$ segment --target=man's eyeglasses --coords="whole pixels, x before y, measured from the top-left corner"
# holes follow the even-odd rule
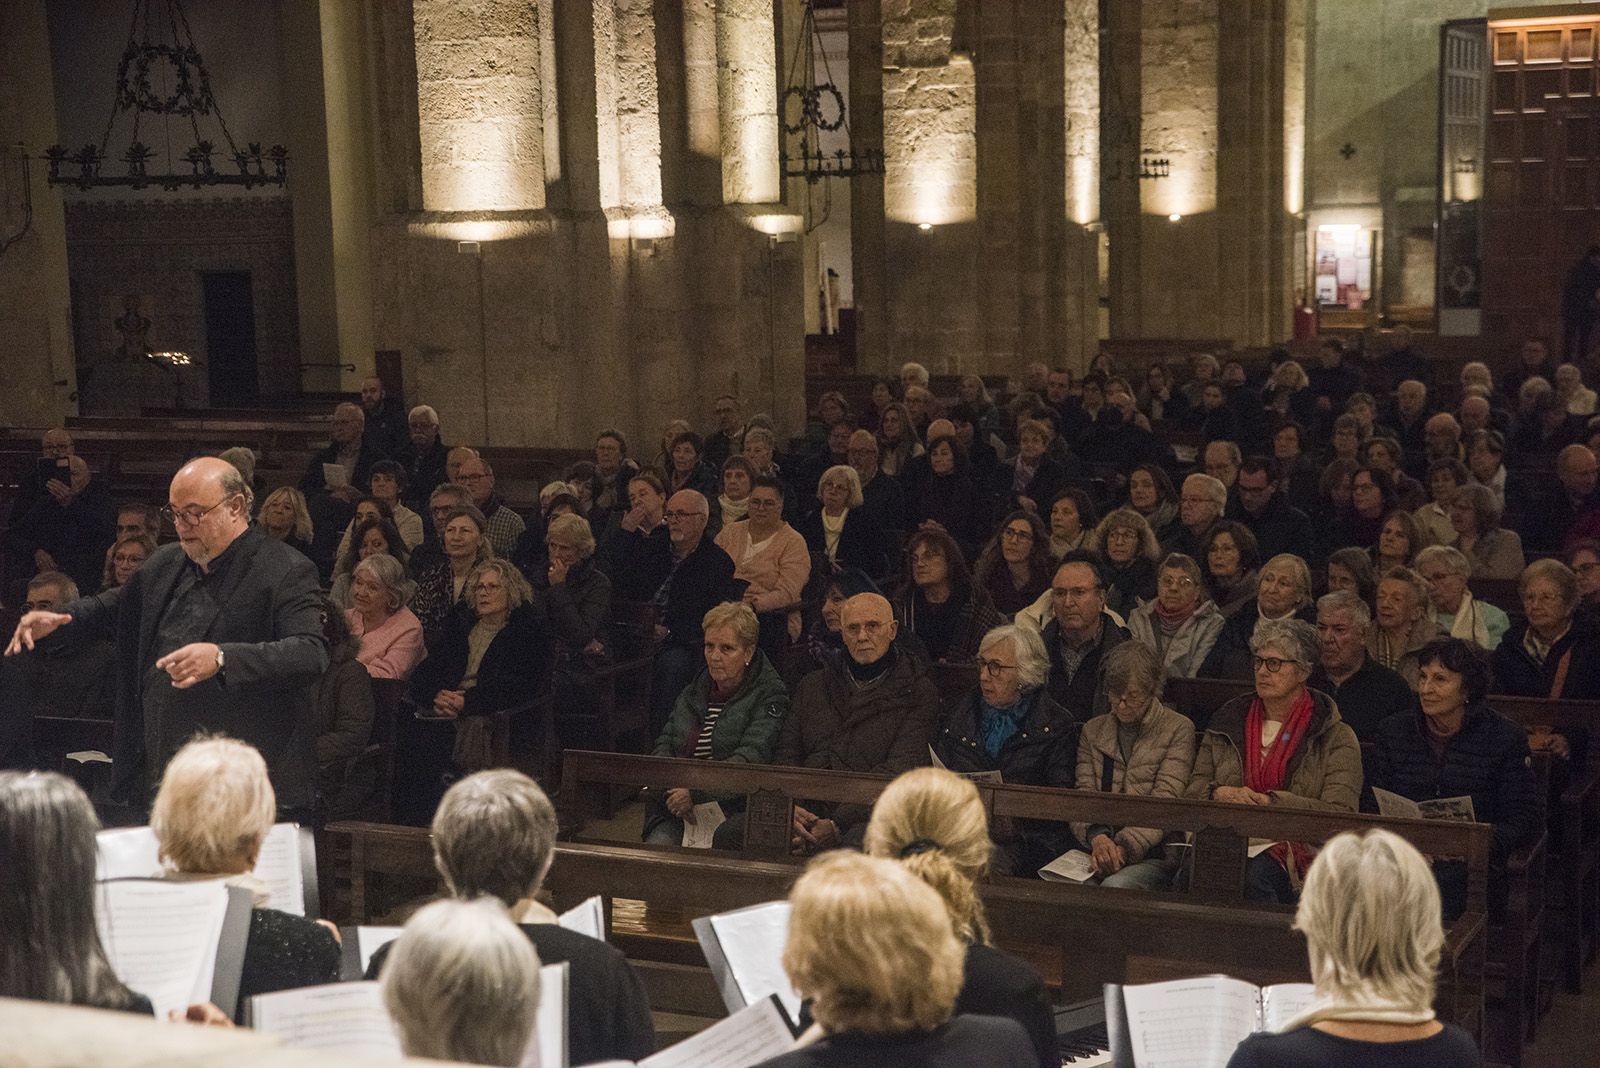
[[[476,483],[490,477],[486,474],[482,473],[464,474],[458,476],[457,481],[465,483]]]
[[[161,508],[160,513],[175,525],[181,522],[191,526],[195,525],[202,521],[205,517],[230,499],[228,496],[212,505],[203,509],[193,506],[181,509],[176,509],[170,504]]]
[[[1294,660],[1275,657],[1262,657],[1256,656],[1254,660],[1254,666],[1257,671],[1264,669],[1270,674],[1276,674],[1281,671],[1284,666],[1290,664],[1299,664],[1299,660]]]
[[[691,511],[669,510],[664,513],[665,519],[669,521],[677,520],[682,521],[692,519],[698,516],[700,513]]]

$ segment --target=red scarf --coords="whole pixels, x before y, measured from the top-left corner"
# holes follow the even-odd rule
[[[1289,762],[1298,750],[1310,725],[1314,705],[1310,690],[1303,690],[1284,721],[1275,741],[1264,755],[1261,750],[1262,728],[1266,719],[1264,703],[1258,696],[1252,701],[1247,716],[1245,735],[1245,785],[1252,790],[1266,794],[1284,788]],[[1305,843],[1277,842],[1266,852],[1289,872],[1292,886],[1298,888],[1315,854]]]

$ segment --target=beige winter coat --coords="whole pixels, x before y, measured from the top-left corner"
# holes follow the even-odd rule
[[[1076,786],[1083,790],[1106,790],[1109,771],[1109,792],[1146,797],[1180,798],[1184,795],[1195,753],[1195,727],[1188,718],[1155,701],[1141,722],[1128,760],[1124,763],[1117,741],[1117,720],[1111,712],[1094,717],[1083,727],[1078,748]],[[1129,864],[1145,859],[1161,843],[1165,833],[1161,829],[1134,827],[1113,828],[1076,822],[1071,825],[1075,836],[1087,847],[1099,833],[1108,833],[1123,849]]]
[[[1285,778],[1286,788],[1269,793],[1273,803],[1283,806],[1356,812],[1363,782],[1360,745],[1352,728],[1342,720],[1335,702],[1327,694],[1311,689],[1314,705],[1311,724],[1297,751],[1290,758]],[[1202,799],[1208,797],[1213,786],[1244,786],[1244,751],[1247,714],[1255,694],[1245,694],[1226,703],[1214,715],[1199,744],[1187,795]],[[1259,746],[1259,738],[1249,741]]]

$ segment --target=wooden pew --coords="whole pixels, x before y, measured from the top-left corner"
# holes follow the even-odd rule
[[[1251,836],[1319,843],[1342,831],[1381,825],[1398,832],[1431,856],[1464,856],[1469,868],[1468,910],[1449,932],[1448,969],[1441,986],[1441,1011],[1474,1027],[1481,1016],[1489,827],[1470,825],[1118,795],[1032,787],[979,784],[980,793],[994,816],[1144,826],[1195,833],[1195,860],[1189,893],[1109,892],[1093,887],[1006,878],[993,879],[983,887],[991,903],[991,919],[1002,942],[1013,938],[1061,949],[1066,968],[1099,981],[1142,981],[1202,970],[1224,970],[1261,982],[1306,976],[1303,949],[1286,929],[1288,910],[1243,902],[1246,843]],[[587,785],[676,786],[747,795],[745,857],[774,863],[795,862],[787,856],[791,806],[797,799],[870,804],[890,778],[801,769],[568,751],[563,766],[563,820],[581,832],[583,787]],[[1151,931],[1152,916],[1173,919]]]

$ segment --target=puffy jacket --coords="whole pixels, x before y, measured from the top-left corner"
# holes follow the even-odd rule
[[[1118,743],[1118,720],[1110,713],[1097,716],[1084,726],[1078,747],[1076,763],[1076,784],[1077,788],[1146,797],[1182,798],[1188,785],[1195,754],[1195,731],[1192,721],[1156,700],[1142,719],[1128,759],[1124,762]],[[1161,829],[1134,827],[1114,828],[1075,821],[1071,828],[1082,844],[1089,845],[1099,833],[1109,834],[1123,849],[1130,864],[1146,858],[1161,842],[1165,834]]]
[[[1311,725],[1296,752],[1289,758],[1284,789],[1270,792],[1274,805],[1341,811],[1357,811],[1363,782],[1361,751],[1354,731],[1343,722],[1334,700],[1319,691],[1310,690],[1314,703]],[[1191,797],[1206,799],[1213,787],[1244,785],[1244,745],[1260,743],[1258,739],[1245,740],[1248,710],[1256,695],[1246,694],[1228,701],[1214,714],[1199,743],[1186,794]]]
[[[895,661],[882,676],[860,689],[848,675],[848,655],[836,659],[802,679],[795,687],[788,714],[784,719],[774,760],[778,764],[843,771],[895,774],[929,763],[928,746],[939,711],[939,693],[918,659],[891,648]],[[843,834],[849,826],[864,825],[870,813],[865,805],[841,805],[833,815]]]
[[[534,617],[553,639],[562,659],[578,658],[589,643],[600,637],[611,609],[612,587],[609,577],[595,566],[595,560],[591,557],[580,561],[571,567],[562,583],[552,585],[547,574],[536,575],[533,580],[534,598],[532,604]]]
[[[778,741],[781,725],[789,707],[789,692],[777,669],[763,653],[756,651],[741,687],[725,701],[711,733],[711,760],[760,764],[770,763]],[[653,756],[691,757],[708,709],[710,676],[704,669],[677,697],[670,716],[653,750]]]
[[[1167,641],[1163,649],[1157,641],[1158,624],[1155,618],[1155,601],[1147,602],[1134,609],[1126,621],[1132,637],[1157,652],[1161,658],[1168,678],[1192,678],[1197,675],[1225,626],[1226,620],[1214,602],[1207,600]]]
[[[1582,619],[1575,619],[1566,634],[1555,643],[1541,666],[1524,648],[1527,626],[1526,620],[1519,620],[1512,625],[1494,652],[1492,659],[1495,692],[1526,697],[1577,699],[1600,699],[1600,638]],[[1569,651],[1571,655],[1561,689],[1553,693],[1555,680],[1561,660]]]
[[[1015,733],[1002,744],[997,754],[991,758],[983,743],[981,725],[982,703],[978,690],[966,695],[943,715],[931,747],[944,766],[958,773],[1000,771],[1007,784],[1072,788],[1075,782],[1075,765],[1079,722],[1042,688],[1031,695],[1031,705]],[[997,825],[990,830],[997,849],[992,867],[998,874],[1030,875],[1072,846],[1065,823],[1043,820],[1016,820],[1013,827]]]
[[[1537,833],[1539,814],[1526,731],[1483,704],[1468,707],[1460,730],[1445,742],[1442,754],[1435,754],[1420,712],[1399,713],[1386,719],[1376,727],[1373,765],[1368,770],[1368,784],[1417,801],[1471,795],[1476,820],[1493,826],[1491,862],[1499,866],[1511,852],[1527,843]]]

